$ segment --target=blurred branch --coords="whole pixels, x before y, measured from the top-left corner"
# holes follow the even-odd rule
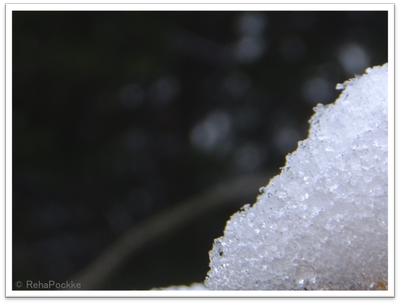
[[[102,281],[121,265],[130,257],[146,245],[179,228],[190,222],[195,218],[200,216],[206,213],[210,213],[214,210],[233,201],[243,200],[243,205],[247,203],[245,200],[253,196],[255,201],[259,187],[264,186],[269,182],[270,174],[263,174],[256,176],[251,176],[239,178],[226,183],[223,183],[185,201],[177,206],[159,214],[154,216],[141,224],[134,226],[127,231],[85,269],[71,280],[75,282],[80,283],[83,289],[99,289]]]

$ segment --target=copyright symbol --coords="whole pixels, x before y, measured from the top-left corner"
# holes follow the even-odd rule
[[[15,284],[15,285],[17,288],[21,288],[23,285],[24,284],[20,281],[17,281]]]

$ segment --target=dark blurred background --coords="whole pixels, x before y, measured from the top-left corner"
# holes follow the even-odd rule
[[[79,279],[93,271],[93,260],[102,266],[105,251],[114,263],[109,272],[93,275],[97,279],[84,285],[89,289],[147,289],[202,282],[208,270],[208,254],[215,238],[222,236],[226,221],[242,206],[255,201],[260,187],[266,185],[285,163],[285,155],[295,150],[299,141],[307,137],[309,119],[316,103],[332,103],[340,93],[334,87],[368,67],[388,62],[388,14],[383,11],[245,12],[233,11],[141,12],[14,11],[12,16],[13,70],[13,173],[13,281],[49,281],[64,282],[72,278]],[[240,182],[247,178],[251,181],[261,179],[260,183],[249,186]],[[116,249],[125,237],[125,256]],[[202,212],[191,206],[211,202]],[[185,205],[190,206],[185,216],[178,216]],[[136,244],[135,248],[126,248],[130,241]],[[176,209],[175,218],[166,215]],[[235,189],[234,200],[228,197]],[[154,220],[155,215],[166,221]],[[145,233],[155,231],[150,237]]]

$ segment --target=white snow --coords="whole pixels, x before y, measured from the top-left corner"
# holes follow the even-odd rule
[[[388,263],[388,105],[388,65],[367,69],[364,75],[337,85],[343,91],[334,104],[326,105],[318,104],[314,109],[315,113],[310,120],[309,138],[299,142],[297,150],[286,157],[286,164],[279,175],[273,178],[267,186],[262,188],[255,204],[245,206],[228,221],[223,236],[215,240],[213,248],[210,252],[210,268],[204,285],[211,290],[354,290],[387,289]]]

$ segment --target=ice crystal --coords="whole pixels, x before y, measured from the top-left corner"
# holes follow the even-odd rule
[[[314,109],[315,113],[311,118],[308,139],[299,142],[297,150],[286,157],[286,164],[279,175],[273,178],[266,187],[260,188],[260,193],[254,206],[246,205],[228,221],[223,236],[215,240],[210,255],[210,269],[205,281],[205,287],[215,290],[351,290],[386,289],[388,272],[388,113],[388,65],[367,69],[364,75],[338,85],[337,89],[343,90],[336,102],[329,105],[318,104]]]

